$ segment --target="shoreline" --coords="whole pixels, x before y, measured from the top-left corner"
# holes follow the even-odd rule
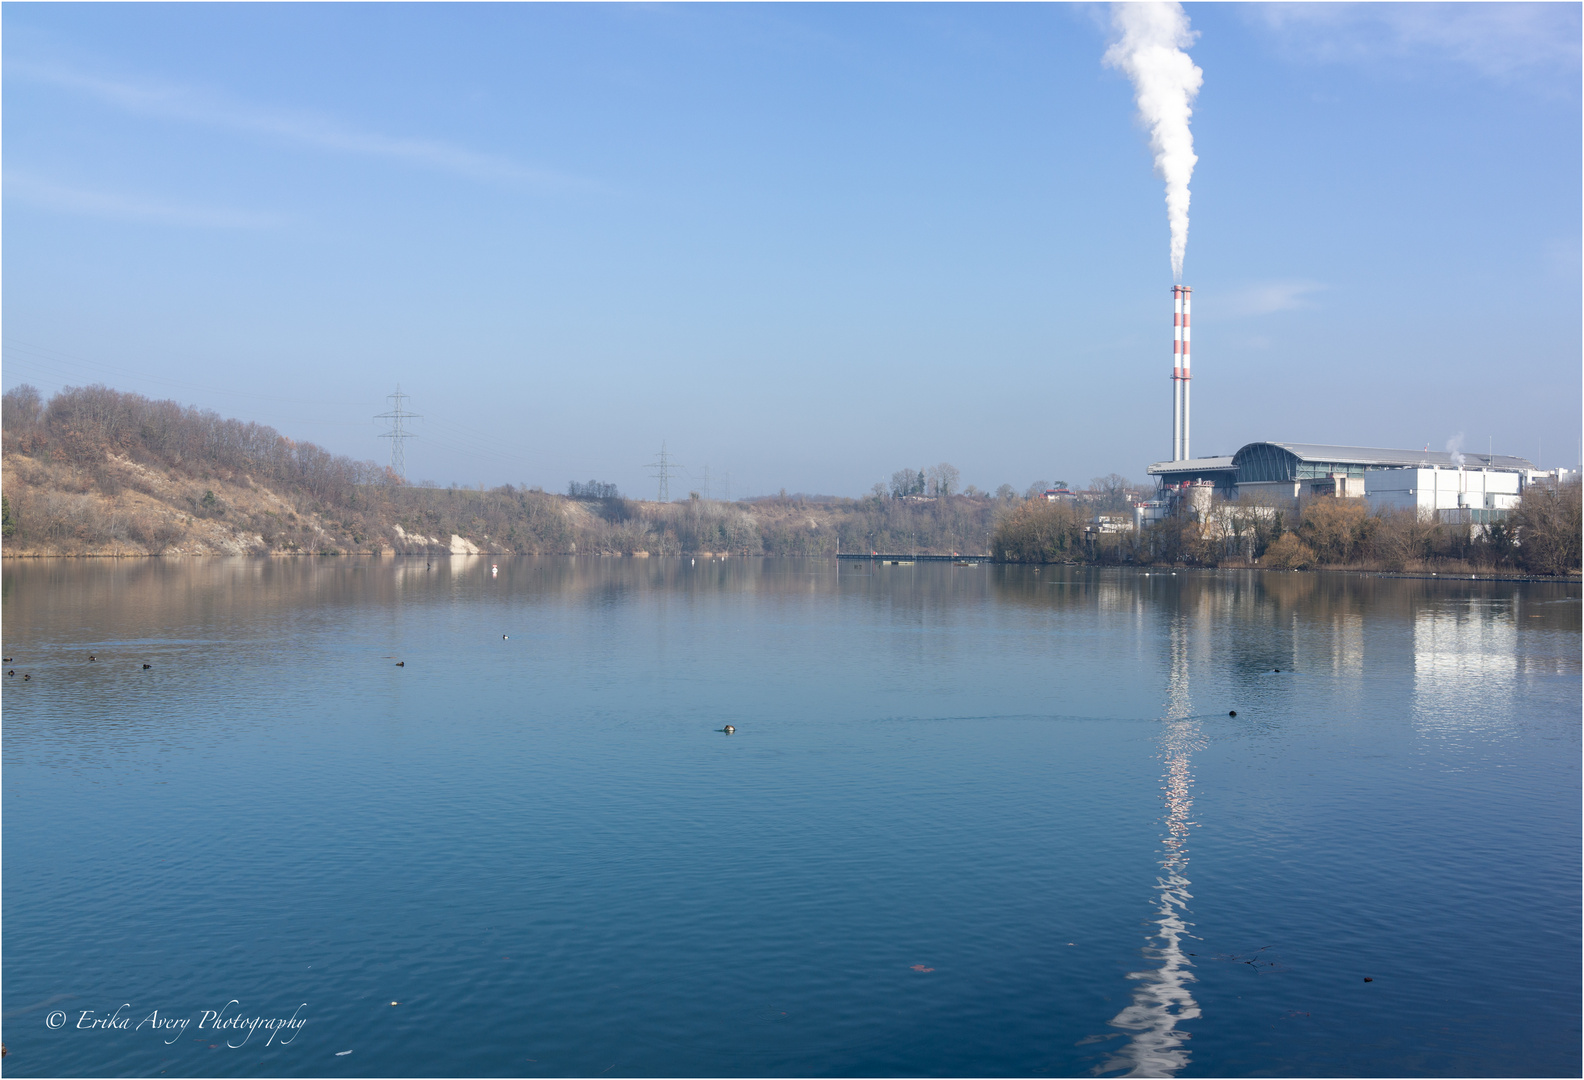
[[[724,561],[731,559],[815,559],[820,561],[887,562],[875,556],[762,554],[756,555],[735,555],[718,552],[686,552],[661,556],[646,552],[622,553],[615,552],[530,554],[489,552],[463,553],[338,552],[196,553],[151,554],[147,553],[36,553],[14,554],[0,551],[0,564],[10,561],[57,559],[131,559],[154,560],[200,559],[335,559],[390,560],[422,558],[428,560],[463,558],[468,559],[570,558],[593,559],[664,559],[701,558]],[[1584,585],[1584,573],[1550,576],[1527,574],[1471,574],[1429,571],[1387,571],[1374,568],[1324,567],[1300,569],[1248,566],[1129,565],[1070,562],[1030,563],[999,559],[986,555],[960,555],[923,553],[900,558],[925,562],[951,563],[960,560],[989,565],[1038,569],[1049,567],[1073,567],[1108,570],[1131,570],[1149,574],[1186,573],[1253,572],[1279,574],[1339,574],[1405,580],[1498,582]]]

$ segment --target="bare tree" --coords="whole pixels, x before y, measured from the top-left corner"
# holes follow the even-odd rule
[[[929,492],[937,497],[944,498],[948,497],[956,490],[960,476],[959,470],[950,464],[943,462],[932,467],[929,471]]]
[[[1132,486],[1127,478],[1114,472],[1091,480],[1088,489],[1100,509],[1108,511],[1120,511],[1126,509],[1129,501],[1129,492]]]
[[[922,470],[915,472],[909,469],[903,469],[893,473],[891,480],[891,494],[897,498],[913,495],[921,495],[925,493],[925,474]]]
[[[9,430],[25,427],[31,427],[38,422],[43,410],[41,398],[37,389],[28,384],[22,384],[3,394],[3,411],[0,411],[0,425]]]

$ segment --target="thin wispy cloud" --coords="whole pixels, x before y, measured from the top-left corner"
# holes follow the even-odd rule
[[[13,61],[7,63],[6,76],[77,92],[122,111],[142,116],[180,121],[256,135],[344,154],[381,158],[483,180],[526,182],[549,186],[586,186],[583,182],[565,174],[523,165],[503,157],[482,153],[439,140],[388,135],[360,130],[321,114],[253,106],[189,87],[104,78],[62,66]]]
[[[1571,73],[1575,84],[1581,60],[1579,5],[1556,3],[1279,3],[1247,6],[1243,11],[1274,34],[1288,52],[1321,62],[1377,63],[1416,60],[1450,60],[1486,77],[1507,83],[1537,76],[1555,77]]]
[[[1284,280],[1258,283],[1235,290],[1223,296],[1207,298],[1211,303],[1202,307],[1213,308],[1217,315],[1230,318],[1256,317],[1286,311],[1306,309],[1318,306],[1315,301],[1316,295],[1327,290],[1329,286],[1318,282],[1298,280]]]
[[[3,179],[3,197],[62,213],[129,222],[172,225],[196,228],[260,230],[274,228],[284,224],[285,219],[279,215],[165,201],[120,193],[87,189],[59,183],[33,175],[7,170]]]

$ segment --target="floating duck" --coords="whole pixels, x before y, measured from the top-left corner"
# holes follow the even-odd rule
[[[88,658],[90,662],[95,662],[96,658],[94,654],[90,654],[89,658]]]
[[[725,734],[730,734],[734,733],[736,729],[733,725],[727,724],[722,730]]]
[[[398,661],[395,666],[404,667],[406,663],[403,661]]]
[[[1229,717],[1236,717],[1237,713],[1234,709],[1228,712]]]
[[[145,662],[142,666],[143,670],[147,670],[151,668],[151,664]]]

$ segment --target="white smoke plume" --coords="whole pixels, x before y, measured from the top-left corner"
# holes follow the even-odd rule
[[[1464,466],[1465,458],[1460,449],[1465,435],[1461,432],[1446,441],[1446,450],[1451,457],[1455,466],[1460,469]]]
[[[1193,101],[1202,85],[1203,73],[1183,50],[1197,38],[1180,3],[1174,2],[1119,2],[1112,5],[1112,22],[1120,37],[1105,52],[1104,64],[1122,71],[1132,82],[1141,121],[1148,127],[1156,171],[1165,182],[1171,241],[1171,260],[1174,280],[1181,281],[1189,221],[1190,179],[1197,160],[1189,124]]]

